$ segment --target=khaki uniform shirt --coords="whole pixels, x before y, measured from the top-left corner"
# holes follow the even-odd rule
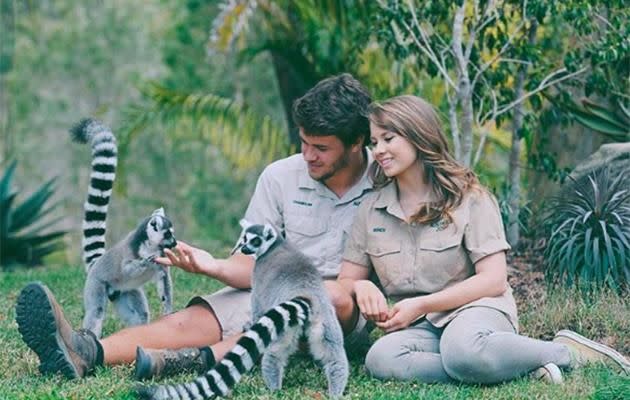
[[[351,262],[374,269],[382,284],[385,294],[395,301],[405,298],[434,293],[462,281],[475,274],[474,264],[483,257],[511,248],[506,241],[498,205],[493,196],[484,191],[473,191],[466,194],[460,206],[451,213],[454,223],[447,224],[442,221],[426,224],[407,223],[399,202],[396,185],[392,182],[364,200],[358,211],[343,258]],[[517,312],[511,289],[506,281],[506,292],[497,297],[483,298],[453,310],[428,314],[427,318],[435,327],[443,327],[463,309],[474,306],[491,307],[504,313],[517,330]]]
[[[281,232],[287,240],[295,245],[312,260],[324,278],[334,278],[338,275],[345,243],[349,235],[353,220],[359,205],[367,193],[371,191],[373,186],[367,174],[367,168],[360,180],[340,198],[323,184],[311,178],[308,174],[307,164],[300,153],[275,162],[266,167],[259,179],[244,218],[253,223],[271,223]],[[370,153],[366,152],[368,164],[372,161]]]

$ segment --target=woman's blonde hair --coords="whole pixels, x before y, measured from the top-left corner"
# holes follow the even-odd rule
[[[411,221],[419,223],[430,223],[435,222],[443,218],[448,222],[452,222],[451,211],[460,205],[465,193],[472,188],[480,188],[479,182],[473,171],[458,163],[449,152],[448,143],[442,129],[438,115],[431,105],[419,97],[408,95],[404,95],[371,104],[368,110],[370,122],[381,128],[405,137],[417,150],[419,162],[423,165],[426,179],[438,199],[421,207],[418,213],[412,216]],[[381,187],[388,183],[391,179],[385,175],[379,164],[375,162],[371,165],[370,174],[376,187]]]

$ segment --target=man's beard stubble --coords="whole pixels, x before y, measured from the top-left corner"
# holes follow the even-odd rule
[[[312,178],[324,184],[327,180],[331,178],[340,170],[346,167],[350,164],[349,150],[344,150],[344,152],[340,158],[332,165],[329,171],[316,178],[314,177]]]

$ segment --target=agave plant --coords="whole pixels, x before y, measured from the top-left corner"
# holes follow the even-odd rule
[[[63,242],[59,239],[67,232],[63,231],[56,231],[50,232],[49,228],[60,219],[44,220],[46,216],[55,208],[46,204],[54,192],[54,179],[45,183],[20,204],[15,203],[18,193],[11,188],[12,180],[16,165],[15,160],[9,166],[0,180],[0,265],[4,267],[15,264],[30,266],[41,264],[43,257],[63,247]]]
[[[630,282],[630,188],[628,184],[628,170],[613,177],[609,168],[605,167],[576,181],[572,180],[562,196],[553,199],[548,207],[546,219],[550,234],[544,254],[548,281],[555,283],[562,283],[588,290],[607,286],[618,292],[626,291]]]
[[[606,136],[616,142],[625,142],[630,140],[630,129],[628,128],[630,123],[630,110],[624,107],[623,103],[618,101],[613,106],[606,106],[594,102],[586,98],[581,100],[581,105],[574,103],[568,103],[565,107],[575,119],[579,123],[589,128]]]

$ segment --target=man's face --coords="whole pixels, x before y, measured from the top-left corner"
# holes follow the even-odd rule
[[[314,179],[323,182],[331,178],[340,170],[348,166],[350,161],[350,148],[346,149],[340,139],[333,135],[325,136],[307,136],[301,127],[299,132],[301,140],[301,152],[308,166],[308,174]]]

